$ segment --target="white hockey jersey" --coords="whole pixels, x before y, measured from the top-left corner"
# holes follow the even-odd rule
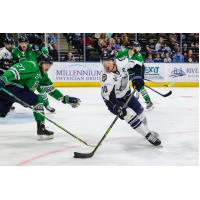
[[[116,59],[117,70],[114,74],[113,72],[109,73],[108,73],[104,70],[101,77],[101,94],[104,99],[109,101],[111,92],[114,90],[114,91],[116,98],[123,98],[130,89],[129,82],[129,75],[127,70],[134,67],[137,64],[142,66],[142,63],[138,61],[134,60],[129,60],[126,58],[122,59]]]
[[[5,68],[1,62],[1,60],[5,60],[6,59],[11,60],[12,58],[12,53],[4,47],[2,48],[0,48],[0,73],[1,73],[5,72],[7,68]]]
[[[2,48],[0,48],[0,60],[3,59],[7,59],[11,60],[12,59],[12,55],[10,51],[9,51],[4,47]]]

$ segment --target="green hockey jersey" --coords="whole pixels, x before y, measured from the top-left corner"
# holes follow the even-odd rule
[[[138,52],[139,53],[135,53],[130,57],[128,53],[129,49],[127,48],[124,49],[120,51],[116,52],[116,58],[120,58],[125,57],[131,60],[136,60],[141,62],[145,62],[144,61],[142,54]]]
[[[124,57],[129,59],[130,60],[136,60],[141,62],[144,63],[144,60],[142,54],[138,52],[133,52],[135,53],[131,56],[129,56],[129,50],[128,48],[124,48],[123,50],[116,52],[115,57],[118,58],[124,58]],[[132,78],[135,74],[135,69],[133,68],[129,69],[128,68],[129,77],[131,80]]]
[[[56,99],[59,100],[63,95],[60,91],[54,88],[53,84],[49,78],[47,73],[42,73],[39,66],[36,62],[24,60],[23,60],[19,63],[15,64],[1,76],[0,77],[2,79],[3,79],[5,83],[17,85],[20,87],[26,88],[32,91],[34,91],[40,87],[44,89],[47,93]]]
[[[20,48],[18,47],[13,48],[12,53],[13,61],[16,63],[18,63],[24,60],[28,60],[30,61],[37,62],[37,59],[42,53],[47,55],[48,54],[48,50],[44,47],[43,47],[39,50],[35,50],[34,51],[33,46],[32,44],[28,44],[27,46],[27,50],[25,52],[20,50]]]

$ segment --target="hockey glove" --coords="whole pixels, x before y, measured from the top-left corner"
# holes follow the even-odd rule
[[[72,97],[65,95],[67,96],[63,96],[62,102],[65,104],[69,104],[74,108],[78,107],[80,105],[81,101],[79,98]]]
[[[115,107],[114,109],[115,113],[119,116],[120,119],[124,119],[124,118],[127,114],[126,108],[119,107]]]

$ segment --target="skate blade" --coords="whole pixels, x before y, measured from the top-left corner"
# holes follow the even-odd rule
[[[47,136],[41,135],[39,136],[38,136],[37,140],[39,141],[50,140],[54,138],[53,134],[52,136]]]
[[[57,112],[55,111],[51,111],[47,109],[46,110],[50,113],[55,114]]]

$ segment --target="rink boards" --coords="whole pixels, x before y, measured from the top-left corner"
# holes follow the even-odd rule
[[[101,63],[85,62],[55,62],[49,72],[50,77],[56,87],[100,87],[99,79],[100,79],[103,67]],[[174,87],[199,87],[199,63],[145,63],[145,78],[150,80],[164,84],[170,84]],[[160,86],[158,85],[147,81],[147,85],[155,87]]]

